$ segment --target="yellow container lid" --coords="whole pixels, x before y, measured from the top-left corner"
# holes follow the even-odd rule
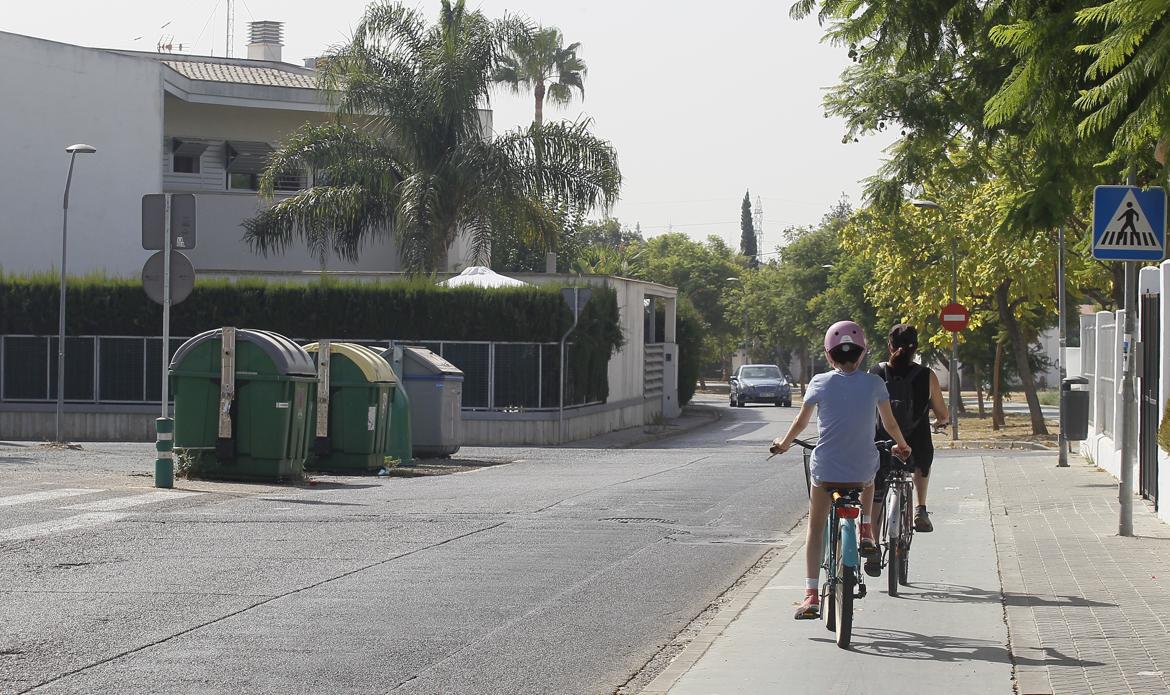
[[[364,346],[352,343],[340,342],[330,342],[330,354],[340,354],[350,360],[362,373],[366,380],[372,383],[395,383],[396,379],[393,371],[386,360],[375,351]],[[311,353],[317,353],[319,349],[319,343],[312,343],[304,347],[305,351]]]

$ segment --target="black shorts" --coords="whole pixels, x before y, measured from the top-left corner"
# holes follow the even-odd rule
[[[908,442],[911,446],[912,452],[909,462],[912,469],[921,473],[924,478],[929,477],[934,455],[934,449],[929,426],[917,429]],[[879,452],[880,459],[878,472],[875,477],[875,500],[880,504],[884,499],[889,486],[888,477],[892,467],[891,454],[884,452]]]

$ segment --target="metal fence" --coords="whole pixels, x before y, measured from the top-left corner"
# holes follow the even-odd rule
[[[1095,315],[1082,317],[1081,322],[1080,340],[1081,350],[1081,374],[1088,379],[1089,403],[1095,404],[1095,396],[1097,389],[1095,375],[1096,346]],[[1090,410],[1091,422],[1095,423],[1096,419],[1101,416],[1093,413],[1094,408]]]
[[[1115,351],[1113,347],[1116,341],[1116,320],[1107,322],[1102,322],[1097,327],[1097,336],[1100,343],[1106,348],[1099,354],[1099,367],[1097,377],[1098,386],[1097,401],[1097,412],[1101,418],[1100,427],[1105,436],[1113,437],[1113,427],[1115,400]]]
[[[431,341],[352,340],[380,351],[392,348],[395,344],[419,346],[432,350],[464,372],[463,408],[474,410],[555,410],[559,407],[560,379],[559,343],[523,343]],[[65,338],[65,398],[67,402],[98,404],[158,404],[161,399],[161,337],[80,336]],[[56,369],[57,340],[56,336],[0,335],[0,402],[54,402],[57,388]],[[565,406],[578,406],[592,404],[574,393],[571,362],[567,367]],[[171,338],[171,356],[187,338]],[[297,340],[302,344],[313,341]]]

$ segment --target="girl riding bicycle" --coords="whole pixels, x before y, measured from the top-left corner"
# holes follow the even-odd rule
[[[804,598],[794,616],[799,620],[819,617],[819,580],[825,520],[832,501],[829,488],[862,488],[863,513],[860,534],[861,555],[869,557],[878,552],[870,521],[874,490],[872,485],[879,461],[873,435],[878,416],[896,445],[892,451],[900,457],[910,456],[910,448],[903,437],[892,412],[885,383],[882,379],[858,369],[867,343],[860,325],[850,321],[834,323],[825,334],[824,347],[827,358],[834,371],[814,376],[806,390],[802,407],[786,435],[773,441],[772,453],[784,453],[809,423],[816,408],[818,421],[819,438],[810,463],[811,482],[806,547],[806,584]]]

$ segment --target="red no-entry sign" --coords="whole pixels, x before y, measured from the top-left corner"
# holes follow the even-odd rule
[[[954,332],[963,330],[968,326],[970,315],[968,310],[962,305],[958,303],[951,303],[944,307],[940,313],[940,320],[942,325],[946,330]]]

